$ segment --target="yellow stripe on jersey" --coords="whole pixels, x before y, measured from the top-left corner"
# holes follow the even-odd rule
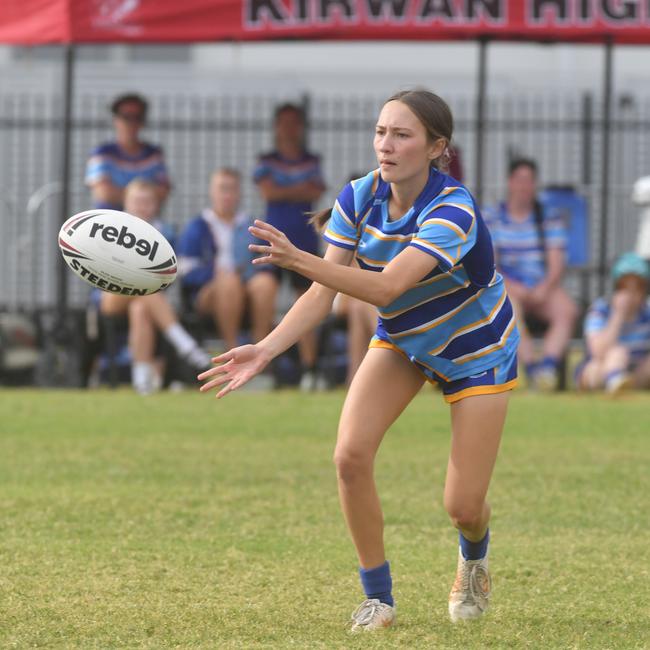
[[[429,224],[435,224],[443,226],[448,228],[455,232],[463,241],[467,241],[467,235],[462,228],[453,222],[445,219],[439,218],[431,218],[424,221],[420,226],[421,228]]]
[[[466,288],[470,286],[469,280],[460,285],[455,286],[446,291],[436,294],[436,295],[404,308],[390,312],[386,312],[379,308],[378,310],[383,318],[390,319],[402,314],[408,311],[444,296],[450,295],[458,291]]]
[[[457,265],[445,272],[441,270],[441,273],[436,275],[431,278],[426,279],[419,282],[414,286],[418,287],[425,286],[446,278],[447,279],[455,272],[460,269],[460,265]]]
[[[359,254],[357,249],[356,257],[365,263],[370,266],[374,266],[378,268],[382,268],[389,264],[390,260],[375,260],[364,256]]]
[[[372,211],[373,206],[371,205],[368,209],[366,213],[359,219],[356,227],[358,236],[360,239],[362,232],[362,231],[369,216]]]
[[[348,237],[341,234],[336,233],[329,228],[323,233],[328,237],[334,240],[342,243],[346,243],[351,244],[356,246],[357,240],[353,238]]]
[[[440,346],[429,351],[428,355],[436,355],[443,351],[452,341],[462,335],[478,328],[485,324],[492,322],[505,302],[507,294],[506,295],[505,287],[499,299],[488,315],[484,318],[469,324],[459,329],[448,337],[446,342]]]
[[[504,347],[516,324],[516,319],[514,314],[510,322],[497,343],[488,346],[474,353],[464,355],[453,360],[453,363],[462,364],[473,360],[479,358]]]
[[[454,186],[450,187],[445,187],[440,193],[440,195],[444,196],[449,194],[460,188],[459,186]]]
[[[462,210],[468,214],[473,218],[475,218],[475,213],[473,209],[466,205],[456,203],[448,202],[444,202],[435,205],[427,214],[430,214],[440,208],[445,207],[453,207],[458,208]]]
[[[467,306],[475,301],[484,293],[485,289],[481,289],[475,294],[467,300],[450,311],[434,320],[417,327],[412,328],[395,334],[391,333],[390,336],[394,339],[421,333],[428,331],[452,318],[460,312]]]
[[[456,260],[450,257],[446,252],[430,242],[424,240],[417,237],[412,238],[412,243],[415,243],[436,253],[446,261],[450,266],[454,266]]]
[[[384,234],[378,229],[372,226],[366,225],[364,228],[364,232],[366,232],[373,237],[380,240],[385,241],[401,241],[399,242],[411,241],[415,233],[403,235],[404,234]]]

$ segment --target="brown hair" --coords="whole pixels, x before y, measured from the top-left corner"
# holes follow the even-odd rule
[[[399,91],[388,98],[383,105],[393,101],[399,101],[408,106],[425,128],[428,139],[432,142],[442,138],[446,141],[446,145],[439,157],[431,161],[431,166],[442,171],[447,171],[452,155],[450,148],[454,125],[452,112],[446,102],[439,96],[429,91],[421,89]],[[323,231],[331,213],[331,209],[313,212],[309,221],[319,232]]]

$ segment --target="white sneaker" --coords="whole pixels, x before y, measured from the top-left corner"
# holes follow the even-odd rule
[[[607,382],[605,387],[608,394],[614,396],[618,395],[634,387],[634,379],[628,372],[620,372],[611,377]]]
[[[350,631],[354,633],[362,631],[368,631],[386,628],[393,626],[396,621],[396,607],[383,603],[377,599],[367,599],[354,611],[351,617],[352,623]]]
[[[488,560],[487,556],[479,560],[465,560],[459,547],[459,555],[456,578],[449,596],[449,612],[452,622],[477,618],[481,616],[488,608],[491,586],[491,580],[488,568]]]

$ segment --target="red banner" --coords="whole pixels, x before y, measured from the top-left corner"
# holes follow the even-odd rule
[[[247,41],[277,39],[370,40],[462,40],[482,37],[503,40],[597,42],[608,39],[621,44],[650,44],[650,0],[0,0],[0,43],[31,45],[54,43],[145,42],[203,42],[228,40]]]

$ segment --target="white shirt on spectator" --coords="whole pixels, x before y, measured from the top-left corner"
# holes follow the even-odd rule
[[[236,269],[233,247],[233,234],[236,226],[247,222],[248,218],[246,214],[241,212],[236,214],[232,221],[227,221],[221,218],[211,208],[205,208],[202,213],[202,218],[205,220],[209,227],[216,245],[217,252],[214,265],[215,271],[228,272],[232,272]]]

